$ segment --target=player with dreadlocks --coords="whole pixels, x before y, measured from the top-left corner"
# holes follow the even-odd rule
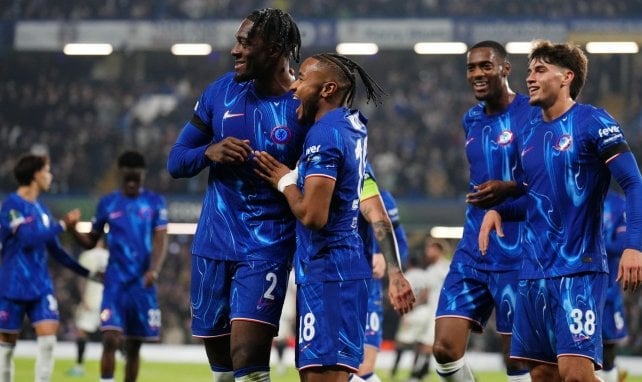
[[[215,381],[269,381],[269,363],[272,340],[277,331],[295,248],[295,220],[284,198],[253,173],[254,165],[249,159],[253,150],[264,150],[293,168],[301,152],[305,129],[298,124],[296,110],[300,102],[294,98],[290,88],[294,80],[290,67],[290,59],[298,62],[301,43],[300,31],[291,16],[277,9],[261,9],[253,12],[240,23],[231,53],[235,60],[234,71],[223,75],[207,87],[196,104],[192,118],[185,126],[169,154],[168,169],[172,176],[178,178],[194,177],[204,169],[209,169],[208,184],[192,248],[191,307],[193,336],[202,338]]]
[[[383,90],[357,63],[341,55],[324,53],[312,56],[305,60],[292,87],[301,104],[297,111],[299,123],[311,126],[305,138],[304,151],[294,171],[265,151],[255,151],[256,172],[282,193],[297,219],[297,250],[295,256],[295,278],[297,285],[297,315],[298,321],[296,363],[302,381],[347,381],[351,372],[356,372],[363,358],[368,295],[368,281],[373,273],[357,228],[360,195],[363,187],[367,157],[367,139],[366,118],[357,110],[350,109],[356,93],[356,73],[360,76],[366,90],[367,101],[379,105]],[[412,307],[413,293],[403,293],[392,300],[393,306],[400,311],[407,311]]]

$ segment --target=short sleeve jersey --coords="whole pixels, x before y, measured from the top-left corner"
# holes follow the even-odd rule
[[[266,260],[291,263],[295,248],[295,220],[284,197],[276,190],[254,173],[255,165],[251,159],[244,163],[236,165],[224,165],[210,164],[208,184],[202,205],[202,209],[193,243],[193,253],[200,256],[222,260]],[[279,97],[267,97],[258,93],[252,81],[239,83],[234,80],[234,73],[228,73],[209,85],[201,96],[195,108],[192,123],[203,132],[211,136],[213,144],[229,137],[247,140],[254,150],[265,151],[290,168],[294,168],[301,152],[306,130],[297,123],[296,110],[300,102],[289,92]]]
[[[106,237],[106,243],[109,250],[109,259],[105,275],[105,285],[112,283],[126,283],[141,279],[145,272],[149,269],[153,247],[154,230],[165,229],[168,223],[166,206],[164,198],[153,192],[144,189],[137,197],[128,197],[118,190],[103,196],[99,201],[93,223],[92,231],[103,232],[106,224],[109,228]]]
[[[295,257],[295,274],[297,283],[366,279],[371,277],[371,267],[368,262],[358,230],[359,202],[365,174],[367,137],[366,120],[358,111],[352,111],[346,108],[338,108],[327,113],[310,128],[305,140],[303,153],[299,161],[298,170],[299,175],[297,187],[305,194],[305,178],[312,176],[328,177],[336,181],[331,201],[327,224],[319,230],[310,230],[297,221],[297,249]]]
[[[469,192],[473,191],[474,187],[490,180],[512,181],[519,178],[521,171],[515,138],[519,130],[526,122],[531,109],[526,96],[517,94],[507,108],[499,114],[488,115],[484,112],[485,106],[481,103],[469,109],[463,118],[463,126],[465,134],[465,149],[469,167]],[[518,270],[521,266],[521,258],[522,222],[507,222],[503,223],[504,238],[491,235],[486,256],[481,256],[478,246],[478,233],[486,210],[468,204],[463,235],[454,253],[453,261],[465,263],[477,269],[490,270]]]

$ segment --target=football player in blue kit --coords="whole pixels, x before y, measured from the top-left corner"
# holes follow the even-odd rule
[[[144,156],[136,151],[125,151],[118,158],[118,166],[121,182],[120,188],[101,197],[97,205],[90,233],[83,233],[73,230],[74,236],[85,249],[95,248],[108,226],[105,242],[110,254],[105,272],[100,316],[103,347],[100,364],[101,382],[113,382],[116,363],[116,352],[124,341],[125,363],[125,381],[137,380],[140,362],[140,349],[143,342],[155,342],[160,340],[161,314],[157,299],[156,282],[166,255],[167,245],[167,212],[165,199],[160,195],[143,187],[146,165]]]
[[[347,381],[351,372],[357,371],[363,359],[365,322],[367,313],[368,283],[372,273],[371,266],[363,249],[363,243],[358,233],[359,203],[364,181],[367,158],[367,120],[359,111],[350,109],[355,93],[357,72],[364,84],[368,101],[379,102],[380,88],[358,64],[341,55],[324,53],[308,57],[301,66],[298,77],[292,88],[302,105],[296,110],[301,124],[311,126],[306,136],[303,153],[294,171],[265,152],[256,152],[257,173],[283,194],[297,219],[297,251],[295,255],[295,277],[297,284],[297,338],[296,365],[303,381]],[[410,290],[405,293],[393,293],[392,304],[401,314],[411,309],[414,298]]]
[[[495,230],[497,236],[508,236],[500,230],[502,221],[525,220],[524,245],[524,261],[520,275],[510,356],[528,361],[532,381],[552,381],[565,380],[598,381],[593,371],[602,367],[602,340],[603,312],[608,284],[608,269],[602,229],[603,203],[613,176],[626,196],[627,235],[618,269],[612,269],[624,290],[635,290],[642,281],[642,180],[636,160],[629,147],[618,122],[603,109],[575,102],[586,80],[588,60],[580,48],[571,44],[554,44],[549,41],[540,41],[530,53],[526,82],[530,97],[530,104],[541,107],[541,111],[534,110],[516,139],[520,154],[526,195],[512,202],[495,207],[487,212],[480,230],[479,245],[482,252],[486,250],[490,232]]]
[[[462,118],[462,124],[465,134],[465,150],[469,168],[469,189],[463,235],[456,248],[439,298],[436,314],[433,354],[436,360],[436,371],[442,380],[458,382],[473,382],[474,377],[465,357],[471,332],[481,332],[495,310],[496,330],[501,337],[503,354],[509,381],[528,381],[528,371],[525,365],[509,358],[513,315],[517,291],[516,286],[522,261],[521,241],[522,224],[518,222],[506,223],[505,230],[511,233],[504,238],[493,237],[486,255],[482,257],[478,247],[479,229],[486,209],[520,193],[515,179],[520,176],[519,159],[514,137],[532,109],[526,96],[512,91],[508,83],[511,67],[505,47],[494,41],[481,41],[469,49],[466,62],[467,78],[476,99],[481,102],[468,110]]]
[[[27,154],[18,159],[13,169],[18,185],[16,192],[9,194],[3,202],[0,211],[0,246],[1,250],[0,273],[0,381],[14,381],[13,353],[22,327],[25,314],[33,325],[37,338],[37,348],[34,372],[36,381],[51,381],[54,364],[53,352],[57,341],[56,335],[59,325],[59,314],[57,301],[54,294],[52,279],[48,272],[47,253],[63,265],[81,276],[88,277],[91,273],[65,251],[57,237],[62,232],[71,228],[80,219],[80,211],[74,210],[66,214],[61,220],[57,220],[39,198],[41,194],[49,190],[53,179],[49,158],[41,155]]]
[[[299,61],[301,39],[298,27],[290,15],[278,9],[267,8],[254,11],[242,21],[236,33],[236,42],[231,51],[234,61],[234,71],[224,74],[206,88],[196,104],[192,118],[184,127],[170,152],[167,168],[174,178],[194,177],[206,168],[210,173],[192,248],[191,307],[193,337],[202,338],[215,381],[245,380],[269,381],[271,341],[277,332],[295,248],[295,220],[283,196],[252,172],[255,166],[250,159],[253,149],[266,151],[292,168],[300,155],[306,130],[297,123],[296,109],[299,105],[289,88],[294,81],[290,60]]]

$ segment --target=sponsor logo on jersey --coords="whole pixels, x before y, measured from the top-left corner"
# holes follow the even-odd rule
[[[290,130],[287,126],[283,125],[279,125],[279,126],[274,127],[271,132],[271,140],[276,143],[279,144],[284,144],[290,141],[292,134]]]
[[[597,130],[600,137],[605,137],[614,134],[620,135],[621,134],[621,130],[619,126],[617,125],[613,125],[608,127]]]
[[[320,150],[321,145],[316,145],[306,148],[305,152],[306,156],[318,153]]]
[[[242,113],[231,113],[230,110],[226,110],[223,116],[223,120],[230,118],[243,116],[246,114]]]

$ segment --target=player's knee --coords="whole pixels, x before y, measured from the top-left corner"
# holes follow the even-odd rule
[[[116,352],[120,345],[120,337],[119,333],[112,333],[104,332],[103,335],[102,343],[103,347],[103,351],[108,352]]]
[[[256,346],[256,344],[249,344],[243,343],[232,347],[231,354],[232,361],[235,370],[240,368],[255,367],[262,367],[269,366],[270,348],[269,346],[266,351],[263,346]]]
[[[433,343],[433,355],[438,363],[443,364],[455,361],[462,357],[463,355],[459,355],[454,348],[449,342],[438,339]]]

